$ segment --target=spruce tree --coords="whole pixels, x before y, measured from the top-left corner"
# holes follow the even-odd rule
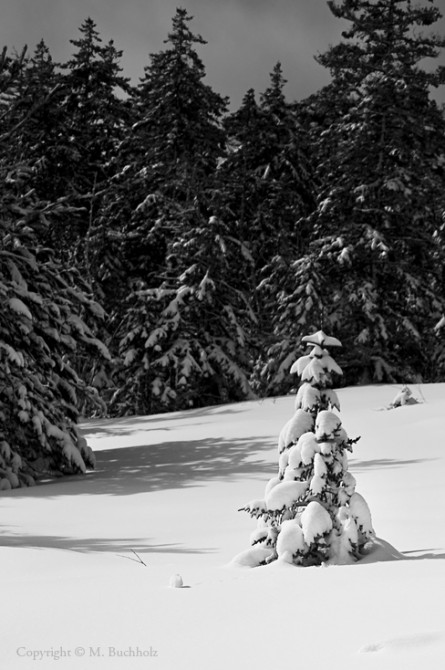
[[[357,439],[349,439],[339,416],[340,405],[338,397],[332,387],[335,376],[343,374],[341,369],[330,354],[330,350],[341,345],[340,341],[327,335],[321,330],[302,339],[311,349],[308,355],[301,356],[290,369],[301,377],[301,384],[295,399],[295,413],[282,429],[278,441],[278,473],[266,485],[264,499],[251,501],[241,509],[258,519],[257,528],[251,535],[251,549],[241,553],[234,559],[236,563],[253,567],[269,563],[277,559],[296,565],[344,564],[357,561],[369,550],[375,537],[368,505],[362,496],[355,490],[356,480],[349,471],[347,453]]]
[[[70,225],[52,230],[49,244],[62,248],[64,258],[75,259],[76,264],[93,280],[94,274],[90,275],[92,260],[89,253],[90,235],[98,214],[102,197],[112,176],[115,153],[120,142],[127,132],[129,120],[129,108],[127,98],[130,88],[128,81],[122,74],[120,63],[122,52],[116,49],[113,40],[103,44],[95,22],[88,17],[79,27],[80,37],[70,41],[75,50],[71,58],[63,65],[62,88],[63,92],[62,121],[58,129],[63,153],[58,162],[59,176],[55,183],[57,190],[51,197],[69,198],[73,216],[70,220]]]
[[[314,206],[309,155],[306,133],[297,120],[293,106],[287,101],[284,91],[286,83],[280,63],[277,63],[270,75],[270,85],[260,96],[260,103],[256,102],[253,89],[247,92],[240,108],[225,119],[225,126],[228,134],[229,148],[228,154],[219,171],[219,176],[226,199],[224,203],[227,210],[236,221],[238,235],[250,248],[254,260],[258,283],[264,269],[275,255],[300,254],[304,246],[304,233],[298,223],[302,216],[308,214]]]
[[[218,171],[224,216],[232,224],[234,232],[252,259],[251,265],[245,267],[250,289],[250,299],[257,318],[257,329],[252,340],[256,345],[256,360],[253,382],[255,390],[261,394],[283,393],[283,371],[288,363],[276,357],[277,330],[274,326],[277,298],[281,293],[284,275],[288,274],[290,264],[305,253],[307,233],[305,219],[315,206],[308,134],[298,119],[295,106],[287,101],[284,91],[286,82],[279,62],[270,74],[270,83],[257,103],[253,89],[248,91],[240,108],[225,120],[229,145],[228,154]]]
[[[11,157],[14,151],[18,161],[31,160],[36,168],[33,183],[38,198],[53,200],[65,193],[58,186],[61,175],[61,164],[66,160],[66,144],[67,140],[63,131],[64,125],[64,113],[63,108],[64,94],[61,75],[45,42],[41,40],[31,55],[27,57],[21,75],[20,98],[15,108],[9,111],[13,113],[14,127],[14,141],[10,146],[8,152]]]
[[[92,298],[90,289],[75,268],[60,263],[52,250],[39,243],[52,218],[62,217],[69,222],[70,210],[57,203],[39,200],[32,186],[35,166],[31,162],[10,160],[8,153],[11,137],[10,131],[0,136],[0,145],[3,150],[0,162],[0,176],[3,186],[0,196],[0,490],[32,484],[42,476],[81,473],[94,466],[94,455],[79,431],[77,424],[80,406],[86,400],[101,405],[94,391],[77,373],[74,362],[77,357],[88,352],[90,357],[105,359],[110,357],[106,348],[95,336],[88,324],[103,319],[103,310]]]
[[[132,129],[118,151],[118,170],[107,193],[94,239],[98,277],[116,328],[114,342],[123,364],[117,391],[111,402],[111,411],[120,414],[171,410],[244,398],[251,393],[247,380],[247,372],[250,365],[245,324],[253,317],[237,273],[241,246],[217,211],[215,195],[217,191],[216,169],[225,149],[225,135],[221,122],[228,102],[204,82],[205,68],[195,48],[205,44],[202,37],[193,33],[189,26],[191,19],[186,10],[177,9],[164,50],[151,56],[141,81],[132,96],[134,115]]]
[[[427,6],[414,6],[405,0],[346,0],[328,5],[335,16],[349,22],[341,43],[317,58],[330,71],[334,82],[312,99],[305,112],[313,122],[311,135],[317,167],[315,175],[318,191],[316,210],[307,219],[310,238],[307,252],[295,265],[293,279],[282,283],[283,293],[277,312],[276,327],[282,332],[281,361],[287,356],[286,343],[294,340],[303,324],[315,324],[314,304],[325,328],[337,334],[346,345],[345,374],[348,381],[409,381],[426,377],[430,371],[427,341],[433,346],[431,334],[435,322],[443,311],[445,299],[442,268],[444,263],[443,225],[442,214],[444,207],[445,124],[443,116],[430,94],[431,87],[443,85],[445,68],[424,71],[421,64],[426,57],[435,58],[445,44],[444,40],[431,34],[424,35],[418,29],[432,26],[441,15],[432,2]],[[307,306],[304,301],[308,290],[313,293],[313,286],[317,290]],[[303,311],[298,306],[298,294],[303,298]],[[340,98],[340,104],[335,103],[334,91]]]
[[[204,39],[190,31],[189,24],[192,19],[185,10],[178,9],[172,21],[172,29],[164,43],[168,46],[158,53],[152,54],[139,85],[132,90],[130,104],[132,111],[131,128],[119,146],[114,167],[115,171],[101,211],[101,218],[94,227],[95,263],[99,280],[111,304],[116,297],[117,279],[121,276],[123,295],[128,294],[128,284],[142,280],[151,286],[158,284],[165,265],[166,243],[178,236],[179,222],[170,218],[170,211],[176,212],[176,202],[186,210],[192,206],[207,216],[214,170],[224,145],[224,134],[220,126],[220,120],[226,108],[227,101],[216,93],[204,82],[205,68],[194,46],[206,44]]]

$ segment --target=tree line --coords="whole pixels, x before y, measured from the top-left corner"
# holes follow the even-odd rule
[[[423,69],[424,59],[436,59],[445,41],[430,31],[441,15],[433,1],[417,8],[405,0],[345,0],[327,3],[327,10],[349,23],[340,43],[316,58],[331,74],[331,83],[302,101],[289,101],[285,94],[286,79],[279,62],[273,68],[265,92],[247,91],[237,111],[206,82],[206,70],[198,52],[207,42],[191,30],[192,16],[178,8],[161,52],[151,54],[137,85],[122,76],[121,54],[112,41],[104,44],[91,17],[82,22],[69,61],[56,64],[43,40],[34,51],[0,55],[0,229],[0,469],[8,481],[41,470],[70,471],[85,468],[93,459],[76,428],[79,413],[138,414],[176,410],[289,392],[295,383],[288,371],[297,354],[302,333],[323,329],[344,342],[343,372],[346,384],[386,381],[435,381],[444,377],[445,359],[443,340],[434,328],[445,312],[445,116],[431,96],[431,89],[445,84],[445,67]]]

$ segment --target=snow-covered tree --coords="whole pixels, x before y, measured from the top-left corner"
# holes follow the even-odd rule
[[[283,75],[281,64],[277,63],[270,76],[270,83],[257,102],[253,89],[247,92],[239,109],[224,119],[228,137],[228,151],[218,170],[218,192],[222,215],[230,224],[234,234],[241,242],[253,261],[244,267],[251,303],[257,318],[257,330],[252,340],[256,345],[256,362],[252,383],[259,394],[267,394],[283,391],[276,379],[280,376],[272,350],[277,340],[276,317],[277,298],[282,288],[283,276],[294,259],[301,257],[304,252],[308,233],[302,222],[315,206],[308,135],[299,122],[293,105],[285,97],[286,80]]]
[[[367,503],[356,490],[356,480],[349,471],[347,454],[357,440],[349,438],[339,415],[340,405],[338,397],[332,386],[336,375],[341,375],[342,371],[331,355],[330,350],[341,345],[340,341],[320,330],[301,339],[311,348],[308,354],[300,357],[292,366],[291,373],[299,375],[301,383],[295,399],[295,413],[281,430],[278,441],[278,472],[266,485],[263,499],[250,501],[242,508],[259,521],[251,536],[251,548],[240,554],[234,559],[237,564],[253,566],[269,563],[277,559],[296,565],[342,564],[357,561],[371,545],[375,536]]]
[[[289,355],[289,342],[294,342],[301,326],[313,327],[317,311],[325,329],[338,335],[345,345],[344,374],[348,381],[414,381],[431,374],[432,328],[444,310],[444,228],[445,122],[442,112],[430,95],[431,89],[444,84],[444,67],[424,68],[426,58],[436,59],[445,41],[430,31],[441,15],[432,2],[417,5],[406,0],[344,0],[327,4],[335,16],[346,22],[341,42],[316,59],[331,72],[333,82],[300,107],[301,117],[310,134],[317,192],[317,205],[306,221],[308,234],[306,251],[293,263],[279,266],[281,281],[270,282],[279,289],[274,322],[278,343],[274,353],[278,362],[283,363]]]
[[[111,411],[121,414],[162,412],[255,397],[247,379],[250,367],[248,334],[255,319],[241,285],[236,285],[236,265],[240,247],[239,242],[228,235],[224,223],[214,216],[207,220],[192,210],[188,215],[178,208],[177,215],[181,220],[181,234],[177,240],[168,244],[168,264],[163,273],[163,281],[155,287],[140,285],[129,295],[124,323],[126,332],[119,343],[119,352],[124,362],[123,381],[111,402]]]
[[[215,210],[216,168],[225,148],[225,134],[220,121],[228,102],[204,82],[205,68],[195,48],[206,43],[189,29],[191,19],[186,10],[178,9],[164,50],[151,56],[142,80],[133,94],[134,123],[117,156],[120,169],[113,180],[104,201],[102,217],[95,229],[96,267],[113,320],[118,324],[114,341],[123,365],[117,390],[111,402],[111,411],[121,414],[165,411],[250,397],[251,391],[247,379],[249,368],[247,323],[252,320],[252,311],[244,292],[245,284],[240,267],[250,262],[240,241]]]
[[[77,428],[80,404],[87,397],[94,401],[95,393],[77,374],[74,362],[79,355],[89,350],[91,357],[104,359],[110,356],[89,325],[103,318],[103,309],[92,299],[90,289],[74,267],[58,262],[55,253],[40,242],[52,220],[62,217],[66,225],[70,217],[70,208],[58,201],[52,203],[38,198],[32,185],[37,165],[29,161],[17,162],[14,151],[9,151],[21,129],[19,123],[0,134],[0,180],[2,184],[0,197],[0,490],[31,484],[42,475],[81,473],[94,466],[94,456]],[[3,77],[4,91],[14,93],[15,83],[12,77],[9,85]]]

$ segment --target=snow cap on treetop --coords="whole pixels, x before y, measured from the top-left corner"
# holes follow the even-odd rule
[[[322,347],[341,347],[342,345],[340,341],[336,338],[328,336],[321,330],[320,330],[315,333],[311,335],[305,336],[302,338],[302,342],[304,342],[310,345],[318,345]]]

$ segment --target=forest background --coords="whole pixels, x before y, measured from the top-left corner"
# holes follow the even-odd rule
[[[94,458],[77,431],[77,417],[100,413],[117,416],[171,411],[288,393],[296,383],[288,371],[298,354],[302,334],[322,329],[343,342],[344,383],[440,381],[445,367],[443,332],[445,308],[445,114],[430,93],[445,83],[445,67],[422,67],[438,57],[445,42],[430,29],[442,16],[432,0],[416,7],[406,0],[345,0],[327,3],[327,10],[348,23],[341,42],[316,58],[330,73],[332,82],[301,102],[286,100],[285,75],[277,62],[265,92],[247,91],[238,110],[229,111],[229,101],[207,84],[205,66],[199,54],[206,41],[192,31],[192,18],[185,9],[177,9],[163,50],[152,54],[137,85],[122,76],[121,54],[112,41],[104,44],[92,18],[83,21],[69,61],[56,64],[43,40],[34,52],[9,53],[5,47],[0,58],[0,229],[0,467],[10,486],[31,482],[34,472],[84,470]]]

